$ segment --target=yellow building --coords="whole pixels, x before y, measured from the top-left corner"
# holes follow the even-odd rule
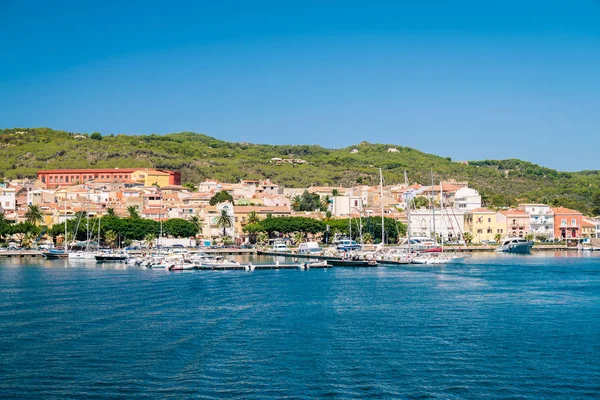
[[[496,240],[496,236],[500,234],[503,238],[506,234],[506,216],[498,212],[485,208],[477,208],[465,214],[465,230],[471,234],[473,238],[473,243],[481,243],[485,241],[491,241]]]
[[[169,186],[170,184],[170,174],[165,172],[153,170],[139,170],[131,173],[131,180],[138,182],[143,182],[145,186],[151,186],[156,184],[160,187]]]

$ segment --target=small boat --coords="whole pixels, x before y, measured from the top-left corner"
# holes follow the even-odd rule
[[[192,261],[185,259],[180,263],[178,263],[169,267],[168,270],[172,271],[189,270],[193,270],[198,268]]]
[[[96,261],[101,262],[108,262],[113,261],[118,262],[127,261],[129,257],[128,253],[122,252],[116,252],[114,253],[99,253],[95,255],[95,257]]]
[[[68,253],[67,253],[62,250],[54,249],[53,249],[46,251],[42,251],[42,256],[46,259],[53,260],[61,258],[65,258],[68,257]]]
[[[81,261],[88,260],[95,260],[95,254],[94,252],[86,251],[77,251],[73,252],[69,252],[68,255],[68,259],[71,260],[83,260]]]
[[[371,260],[349,259],[340,259],[338,260],[327,260],[327,264],[336,267],[377,267],[377,260]]]
[[[499,247],[494,251],[499,252],[503,252],[521,254],[529,254],[534,244],[534,241],[528,241],[522,238],[516,237],[512,237],[514,238],[509,238],[505,239]]]
[[[417,255],[412,258],[411,262],[415,264],[442,264],[459,263],[463,262],[466,257],[464,256],[450,255],[439,253],[428,253],[426,254],[421,254]]]

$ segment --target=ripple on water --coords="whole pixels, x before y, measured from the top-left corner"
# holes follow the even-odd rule
[[[30,265],[0,265],[0,398],[146,398],[279,398],[283,397],[496,399],[501,398],[576,398],[600,396],[600,267],[597,259],[474,257],[463,265],[438,268],[402,266],[371,269],[343,269],[299,271],[201,272],[178,274],[152,270],[81,267],[57,267],[47,262]]]

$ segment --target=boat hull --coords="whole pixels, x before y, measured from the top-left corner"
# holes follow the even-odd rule
[[[524,243],[513,243],[501,246],[496,249],[496,252],[512,253],[517,254],[530,254],[533,246],[533,242],[528,242]]]
[[[377,266],[377,262],[375,261],[359,260],[327,260],[327,263],[332,266],[337,267],[375,267]]]

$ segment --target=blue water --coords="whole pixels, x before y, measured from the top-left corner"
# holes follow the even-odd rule
[[[63,261],[3,261],[0,265],[0,398],[98,398],[284,398],[529,399],[600,398],[600,258],[544,257],[518,257],[497,255],[470,259],[465,265],[438,267],[411,266],[356,269],[203,272],[198,271],[172,272],[90,264],[73,265]]]

